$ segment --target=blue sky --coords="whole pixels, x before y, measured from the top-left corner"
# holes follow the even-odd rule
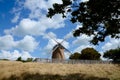
[[[77,23],[73,24],[67,19],[64,19],[60,16],[62,15],[56,15],[51,19],[50,19],[46,17],[47,9],[51,7],[53,3],[61,3],[61,0],[0,0],[0,59],[4,59],[5,58],[13,60],[17,59],[20,55],[24,59],[25,59],[29,57],[50,58],[53,46],[57,43],[53,40],[54,39],[59,42],[60,42],[64,39],[66,39],[63,43],[63,44],[67,49],[73,53],[75,52],[79,52],[83,49],[87,47],[92,47],[94,48],[102,54],[103,54],[103,52],[107,50],[116,48],[116,47],[120,46],[120,39],[112,39],[109,37],[107,37],[105,42],[98,44],[100,45],[95,46],[89,43],[89,39],[90,41],[92,38],[92,36],[89,37],[85,35],[84,34],[79,37],[76,38],[72,36],[72,31],[78,28],[79,27],[82,25]],[[68,52],[65,51],[65,55],[67,59],[68,56]],[[85,0],[80,0],[83,1],[87,1]],[[51,39],[52,36],[53,39]]]

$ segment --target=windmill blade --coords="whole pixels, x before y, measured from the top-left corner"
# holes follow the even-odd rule
[[[63,39],[60,43],[61,45],[66,39],[67,38]]]
[[[70,56],[72,54],[69,50],[65,48],[65,49],[69,54],[70,52]]]
[[[58,43],[60,42],[56,42],[58,41],[56,40],[51,36],[48,34],[47,34],[49,37],[57,43]]]
[[[73,33],[69,32],[69,33],[70,34],[65,37],[64,38],[61,42],[61,44],[69,38],[72,36],[69,36]]]
[[[60,43],[61,44],[69,38],[67,37],[63,39]]]
[[[70,51],[63,46],[65,50],[69,53],[70,53],[71,56],[72,53]]]

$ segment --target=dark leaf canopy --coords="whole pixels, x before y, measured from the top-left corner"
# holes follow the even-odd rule
[[[120,30],[120,0],[90,0],[87,2],[79,2],[79,0],[72,0],[74,1],[68,0],[62,0],[63,3],[61,4],[56,4],[58,3],[53,4],[53,8],[49,8],[48,11],[47,17],[53,18],[51,17],[55,15],[56,14],[62,14],[62,17],[65,18],[66,18],[66,13],[70,13],[71,15],[70,20],[72,23],[76,23],[77,22],[82,23],[82,27],[74,31],[73,34],[76,37],[82,35],[80,34],[85,34],[89,36],[93,35],[94,36],[92,40],[90,41],[95,45],[99,43],[99,42],[103,42],[107,36],[111,36],[113,38],[120,38],[120,34],[119,36]],[[75,4],[78,2],[80,4]]]
[[[86,48],[82,50],[81,53],[80,59],[89,60],[100,60],[100,56],[101,56],[99,52],[98,54],[98,50],[97,52],[94,48]]]
[[[75,54],[70,55],[69,59],[80,59],[81,54],[77,52],[73,53]]]
[[[72,54],[69,58],[69,59],[73,59],[86,60],[100,60],[100,56],[101,56],[99,52],[98,54],[98,50],[97,52],[94,48],[86,48],[82,50],[81,53],[75,52],[77,53]]]
[[[104,58],[113,59],[113,61],[119,61],[120,63],[120,48],[115,48],[117,49],[111,49],[103,53],[105,54],[103,56]]]

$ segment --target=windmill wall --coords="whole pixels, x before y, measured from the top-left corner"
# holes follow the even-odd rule
[[[52,59],[65,59],[64,53],[64,49],[63,48],[59,48],[59,46],[52,54]]]

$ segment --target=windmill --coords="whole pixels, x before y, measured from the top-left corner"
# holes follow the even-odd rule
[[[52,57],[50,58],[54,59],[58,59],[63,60],[65,59],[65,56],[64,51],[66,51],[70,54],[72,53],[61,44],[66,40],[66,38],[62,40],[64,41],[59,42],[53,38],[49,35],[50,38],[54,40],[57,44],[53,47],[52,52]]]

